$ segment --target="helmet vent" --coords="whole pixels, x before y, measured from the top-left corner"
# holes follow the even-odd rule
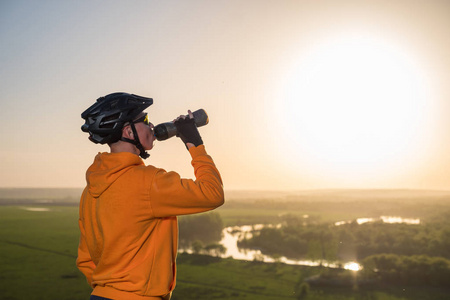
[[[113,129],[120,117],[120,113],[116,113],[116,114],[111,115],[103,118],[103,122],[100,123],[99,128],[109,128]]]

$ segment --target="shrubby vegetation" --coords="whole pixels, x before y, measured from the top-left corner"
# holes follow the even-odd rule
[[[214,212],[221,215],[203,217],[208,214],[180,217],[180,240],[192,244],[198,253],[218,254],[221,250],[217,244],[222,228],[220,217],[227,226],[257,224],[286,224],[281,230],[271,229],[264,233],[262,240],[273,246],[272,252],[283,256],[283,244],[290,245],[299,251],[292,251],[293,256],[302,251],[306,257],[317,259],[328,258],[357,259],[366,268],[359,272],[321,267],[294,266],[281,263],[264,263],[260,261],[241,261],[195,254],[179,253],[178,258],[178,278],[173,300],[206,299],[263,300],[296,299],[335,300],[373,299],[384,300],[441,300],[448,299],[450,284],[448,280],[450,240],[449,221],[450,196],[444,199],[428,196],[420,198],[384,200],[380,201],[377,193],[371,191],[366,193],[376,199],[363,201],[347,200],[341,194],[330,191],[320,197],[312,197],[308,191],[302,199],[283,198],[278,201],[245,201],[233,204],[231,200]],[[0,299],[55,299],[63,295],[68,299],[88,299],[91,289],[74,264],[79,235],[77,206],[52,206],[40,203],[32,206],[49,208],[47,212],[34,212],[26,210],[26,206],[0,206],[0,268],[4,275],[0,283]],[[422,225],[366,224],[359,226],[355,223],[336,227],[333,222],[353,219],[359,217],[376,217],[382,215],[398,215],[421,219]],[[380,251],[392,251],[389,253],[377,253]],[[36,195],[39,202],[42,195]],[[278,239],[270,240],[275,235]]]
[[[439,286],[446,287],[450,286],[450,260],[439,257],[429,257],[425,255],[402,256],[393,254],[379,254],[365,258],[362,263],[364,267],[363,275],[367,278],[373,278],[388,283],[412,285],[418,286],[423,285]]]
[[[383,253],[388,253],[400,255],[419,255],[423,254],[438,257],[450,258],[450,221],[443,221],[421,225],[391,224],[379,222],[363,224],[359,225],[355,222],[338,226],[330,224],[304,225],[299,217],[297,222],[293,221],[293,217],[289,216],[288,221],[280,229],[267,227],[253,233],[253,237],[242,240],[239,244],[240,247],[247,248],[259,249],[264,253],[270,255],[281,255],[296,259],[307,258],[318,260],[350,260],[354,259],[360,260],[368,256]]]
[[[355,222],[338,226],[331,224],[304,224],[301,219],[289,215],[281,228],[266,227],[253,233],[252,238],[247,238],[239,242],[239,246],[245,248],[260,249],[262,253],[274,256],[284,256],[295,259],[302,259],[307,258],[320,261],[344,261],[355,260],[360,261],[365,269],[363,273],[365,280],[378,280],[389,283],[415,285],[419,284],[441,286],[450,286],[450,214],[446,210],[436,217],[434,222],[429,222],[421,225],[391,224],[380,222],[359,224]]]
[[[450,212],[447,208],[443,208],[431,218],[419,225],[397,224],[390,224],[381,222],[367,223],[359,225],[356,221],[338,226],[333,223],[325,223],[313,217],[304,218],[303,215],[286,214],[276,216],[283,226],[277,228],[269,227],[254,231],[251,238],[246,238],[238,243],[239,247],[244,248],[259,249],[263,253],[274,257],[283,256],[294,259],[309,259],[319,261],[342,261],[357,260],[363,265],[364,269],[362,273],[364,280],[401,284],[421,284],[441,286],[449,285],[450,271]],[[198,254],[208,254],[214,256],[219,256],[227,250],[216,242],[220,240],[223,223],[219,214],[214,212],[205,214],[189,216],[180,218],[180,244],[184,247],[188,247]]]
[[[203,245],[207,245],[207,252],[213,251],[221,251],[218,246],[213,246],[222,238],[223,223],[219,214],[215,212],[201,214],[184,216],[179,218],[179,242],[181,248],[193,248],[195,253],[200,253],[203,249]]]
[[[450,211],[450,195],[436,197],[424,195],[419,191],[411,192],[409,196],[393,191],[386,196],[380,191],[359,191],[348,191],[349,194],[341,195],[336,192],[331,191],[323,195],[312,192],[306,196],[290,197],[274,200],[265,198],[257,199],[227,200],[219,210],[227,226],[257,224],[276,224],[285,221],[286,214],[300,218],[302,223],[314,224],[329,223],[354,219],[364,217],[399,216],[413,218],[419,218],[424,222],[435,222],[439,216],[436,212]],[[303,218],[306,214],[308,218]]]

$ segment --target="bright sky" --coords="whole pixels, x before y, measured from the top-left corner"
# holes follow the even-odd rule
[[[79,127],[83,124],[80,114],[100,96],[121,91],[154,98],[154,104],[147,110],[154,124],[168,121],[190,109],[204,108],[210,116],[210,124],[200,129],[205,145],[221,171],[226,189],[403,188],[450,189],[450,1],[369,0],[319,1],[256,0],[174,1],[25,1],[12,0],[0,2],[0,117],[2,124],[0,131],[0,187],[81,187],[85,185],[84,174],[97,152],[106,151],[107,147],[90,143]],[[189,156],[180,141],[172,139],[157,143],[146,163],[178,172],[185,177],[193,177]]]

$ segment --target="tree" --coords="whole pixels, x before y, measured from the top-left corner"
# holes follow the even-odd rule
[[[202,245],[201,241],[200,241],[197,240],[192,243],[192,249],[195,255],[196,254],[200,254],[203,249],[203,245]]]
[[[362,263],[364,267],[363,275],[367,278],[374,278],[383,281],[395,284],[424,285],[442,286],[445,287],[450,285],[450,261],[444,258],[438,257],[431,257],[424,255],[402,256],[391,254],[380,254],[366,257]]]
[[[310,289],[309,283],[303,282],[301,284],[300,283],[296,289],[296,299],[301,300],[307,299]]]
[[[222,220],[219,214],[215,212],[193,215],[183,216],[179,218],[179,239],[181,247],[187,247],[195,241],[198,240],[205,244],[210,243],[219,242],[222,236],[223,224]]]
[[[211,244],[204,247],[204,249],[209,255],[214,256],[220,257],[221,255],[225,254],[227,249],[223,245],[215,243],[216,244]]]

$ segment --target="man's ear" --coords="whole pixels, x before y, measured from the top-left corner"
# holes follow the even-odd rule
[[[133,140],[134,139],[134,135],[132,130],[131,127],[132,126],[126,125],[128,126],[124,126],[122,130],[122,137]]]

